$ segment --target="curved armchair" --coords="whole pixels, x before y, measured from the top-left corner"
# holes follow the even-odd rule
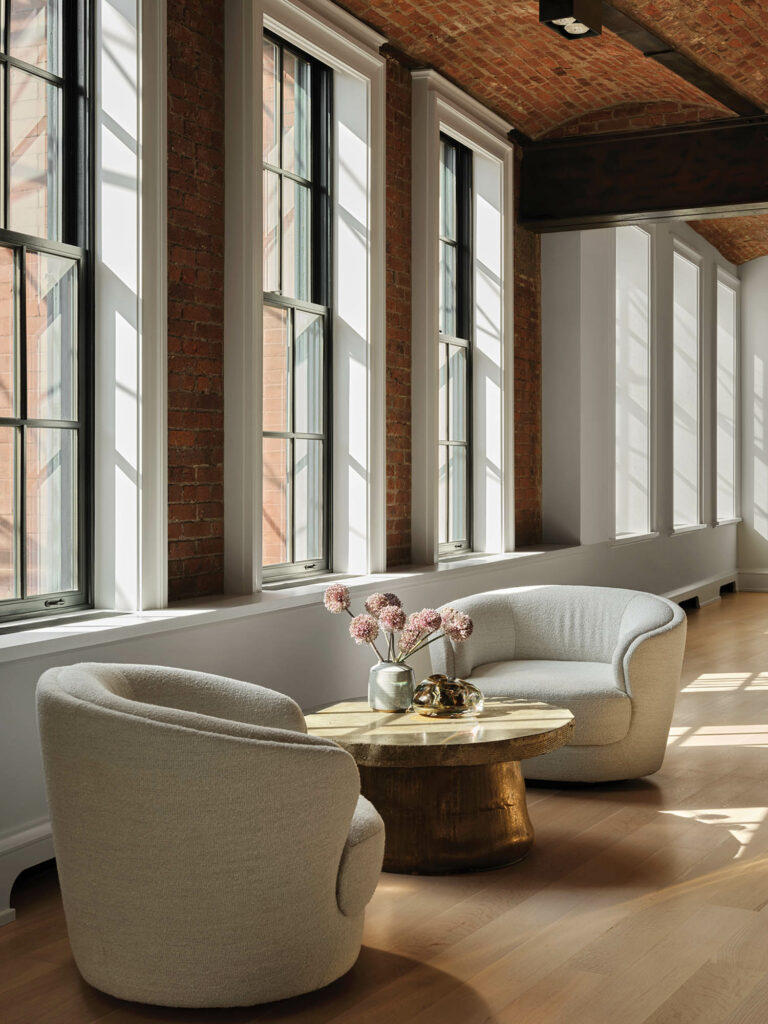
[[[430,646],[433,670],[469,679],[488,696],[535,699],[569,708],[576,718],[571,744],[525,763],[526,777],[545,780],[598,782],[641,777],[658,771],[663,760],[679,682],[686,632],[685,612],[668,600],[651,594],[611,588],[571,586],[542,586],[494,591],[455,601],[453,606],[473,616],[474,630],[470,640],[457,646],[444,638]]]
[[[281,999],[322,987],[346,972],[358,958],[365,908],[374,891],[383,858],[383,821],[361,794],[354,758],[332,742],[307,735],[301,709],[289,698],[259,686],[195,672],[147,666],[84,664],[47,671],[37,684],[38,713],[56,853],[70,941],[78,968],[90,984],[120,998],[176,1006],[235,1006]]]

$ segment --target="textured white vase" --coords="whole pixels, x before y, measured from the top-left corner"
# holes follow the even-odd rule
[[[382,660],[370,669],[368,688],[368,702],[371,709],[377,711],[407,711],[411,706],[415,686],[414,671],[407,665]]]

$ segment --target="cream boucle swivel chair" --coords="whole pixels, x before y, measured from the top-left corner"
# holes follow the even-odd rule
[[[259,686],[195,672],[144,666],[82,664],[45,672],[37,687],[38,711],[55,846],[69,936],[76,963],[87,982],[108,993],[129,1000],[188,1007],[248,1005],[280,999],[323,987],[347,971],[357,961],[365,911],[380,874],[384,841],[383,821],[361,794],[354,758],[332,742],[307,735],[301,709],[289,698]]]
[[[628,590],[577,586],[540,586],[488,592],[452,602],[452,606],[469,614],[475,623],[472,637],[460,645],[443,639],[430,646],[433,670],[471,680],[487,697],[528,698],[569,708],[576,718],[571,744],[524,763],[525,777],[544,780],[598,782],[636,778],[654,773],[662,766],[680,677],[687,623],[682,609],[663,597]]]

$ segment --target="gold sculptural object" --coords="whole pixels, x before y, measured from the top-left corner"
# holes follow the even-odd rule
[[[430,676],[416,687],[413,698],[413,709],[426,717],[455,717],[463,715],[483,712],[484,698],[480,690],[468,681],[451,677],[441,674],[435,674]]]

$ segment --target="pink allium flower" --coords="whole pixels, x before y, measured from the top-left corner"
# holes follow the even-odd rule
[[[422,631],[416,625],[407,624],[400,635],[398,647],[401,653],[407,656],[418,643],[422,635]]]
[[[426,608],[412,616],[414,623],[420,627],[424,632],[431,632],[439,628],[442,622],[442,616],[438,611]]]
[[[473,623],[470,617],[466,614],[451,608],[447,608],[442,610],[442,624],[446,635],[454,642],[459,643],[467,640],[472,633],[473,629]]]
[[[354,639],[357,644],[370,644],[374,642],[379,633],[379,628],[376,620],[372,615],[362,614],[353,618],[349,628],[350,636]]]
[[[379,612],[379,623],[386,632],[393,633],[402,629],[406,624],[406,616],[401,607],[394,605],[387,605]]]
[[[366,610],[377,618],[384,608],[393,605],[401,608],[402,603],[396,595],[389,593],[375,593],[368,598],[365,603]]]
[[[324,596],[324,605],[329,612],[336,614],[346,611],[350,605],[350,593],[346,586],[339,584],[332,584],[326,590]]]

